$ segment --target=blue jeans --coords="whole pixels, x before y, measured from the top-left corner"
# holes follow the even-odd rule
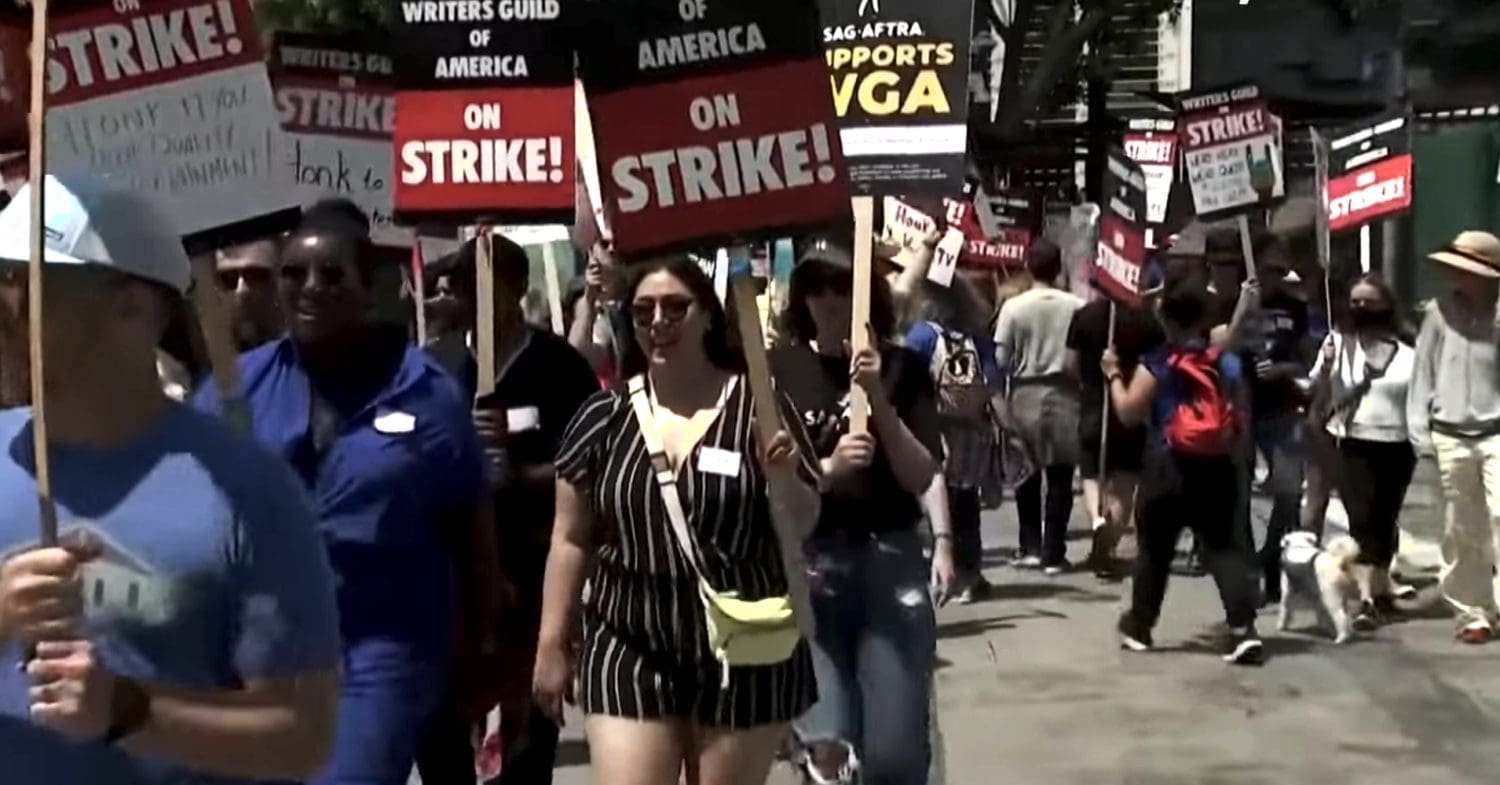
[[[841,740],[850,744],[861,762],[862,785],[926,785],[931,755],[928,717],[936,639],[934,611],[928,586],[928,566],[918,534],[913,530],[873,535],[817,535],[808,545],[809,574],[816,625],[813,658],[820,699],[797,725],[807,742]]]
[[[1270,471],[1266,486],[1274,501],[1265,538],[1260,551],[1260,559],[1265,581],[1265,589],[1269,599],[1278,599],[1280,585],[1281,537],[1300,526],[1300,510],[1306,459],[1303,437],[1303,416],[1295,410],[1290,412],[1257,419],[1253,424],[1256,448],[1268,460]],[[1253,473],[1254,461],[1249,464]]]

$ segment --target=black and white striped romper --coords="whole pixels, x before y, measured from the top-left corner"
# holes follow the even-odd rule
[[[721,671],[709,648],[694,573],[675,541],[627,393],[622,387],[598,392],[583,405],[567,429],[555,464],[559,477],[577,486],[588,499],[595,518],[596,552],[589,599],[584,610],[584,641],[578,662],[581,706],[586,713],[640,719],[687,718],[706,726],[737,729],[787,722],[802,714],[815,700],[816,688],[808,649],[804,642],[788,662],[770,666],[731,668],[728,688],[721,688]],[[712,586],[753,599],[786,593],[785,576],[764,490],[765,485],[752,426],[752,402],[745,379],[737,378],[720,415],[680,466],[678,486]],[[782,397],[783,421],[799,446],[803,472],[811,479],[818,473],[816,458],[799,416]],[[699,455],[708,446],[741,455],[738,479],[699,471]]]

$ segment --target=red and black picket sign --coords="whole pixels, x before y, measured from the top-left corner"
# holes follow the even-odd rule
[[[604,210],[618,251],[627,254],[678,247],[745,242],[845,218],[849,211],[849,191],[818,35],[817,12],[813,0],[688,0],[666,3],[649,0],[620,0],[595,4],[582,26],[580,66],[593,123]]]
[[[1411,122],[1403,113],[1382,116],[1336,132],[1331,136],[1327,193],[1329,229],[1334,232],[1351,230],[1409,210],[1413,202],[1413,158],[1411,150]]]
[[[1016,204],[999,206],[976,189],[972,199],[946,199],[948,225],[960,228],[966,239],[960,254],[959,264],[966,266],[1018,270],[1024,266],[1025,256],[1034,236],[1032,216],[1025,214],[1032,204],[1028,195],[1018,191]],[[994,214],[998,209],[1004,217],[997,222]]]
[[[1145,229],[1147,204],[1146,195],[1146,178],[1140,166],[1118,148],[1110,151],[1104,185],[1106,199],[1100,221],[1100,235],[1093,275],[1094,283],[1117,302],[1135,303],[1139,300],[1141,271],[1146,259]]]
[[[456,3],[416,0],[396,4],[395,55],[396,99],[394,197],[396,215],[402,220],[484,221],[498,223],[571,223],[574,209],[574,139],[573,48],[564,9],[574,6],[559,0]]]
[[[1285,196],[1285,172],[1282,157],[1280,122],[1271,113],[1258,88],[1254,84],[1193,93],[1181,99],[1177,125],[1184,163],[1198,217],[1206,220],[1234,216],[1255,208],[1272,204]]]

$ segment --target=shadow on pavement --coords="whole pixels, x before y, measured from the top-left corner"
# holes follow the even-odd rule
[[[559,740],[554,767],[588,766],[590,762],[590,756],[587,743],[584,739],[575,738]]]
[[[1013,629],[1017,626],[1012,622],[1039,617],[1032,614],[1014,614],[996,617],[965,620],[939,624],[936,633],[938,640],[975,636],[991,631]]]

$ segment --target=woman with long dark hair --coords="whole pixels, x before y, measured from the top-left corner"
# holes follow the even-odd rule
[[[813,652],[821,700],[799,727],[809,747],[808,771],[816,782],[849,781],[859,769],[866,784],[919,785],[926,782],[930,755],[927,730],[932,665],[935,649],[935,620],[928,584],[928,566],[917,527],[923,516],[922,501],[939,469],[942,455],[941,432],[932,384],[919,357],[898,345],[889,292],[881,279],[872,282],[870,348],[850,353],[852,266],[848,252],[826,243],[813,247],[794,270],[790,288],[785,345],[772,356],[777,380],[803,414],[825,474],[821,517],[807,548],[816,630]],[[854,384],[865,390],[870,405],[868,434],[850,434],[850,391]],[[952,533],[938,529],[939,547],[949,547]]]
[[[798,582],[788,580],[786,555],[802,544],[781,542],[771,522],[766,480],[770,472],[793,469],[800,480],[785,489],[792,517],[815,518],[820,470],[799,418],[782,399],[783,430],[768,444],[759,443],[752,421],[754,407],[742,357],[730,341],[727,316],[705,274],[689,259],[647,262],[632,271],[622,293],[629,318],[623,384],[592,396],[569,424],[557,457],[556,519],[546,572],[534,691],[541,709],[556,720],[574,672],[570,644],[585,576],[590,584],[576,669],[596,782],[605,785],[676,783],[683,774],[700,785],[757,785],[764,782],[788,723],[812,703],[816,689],[807,645],[798,643],[775,661],[739,665],[732,651],[714,650],[705,622],[708,597],[734,592],[742,601],[786,597]]]
[[[1409,440],[1405,406],[1416,358],[1392,288],[1377,274],[1369,273],[1356,280],[1349,292],[1348,327],[1329,334],[1313,369],[1314,382],[1328,385],[1320,420],[1339,448],[1335,480],[1349,517],[1350,532],[1360,547],[1358,578],[1362,605],[1354,621],[1356,628],[1372,629],[1396,609],[1389,572],[1398,541],[1397,521],[1417,460]]]

